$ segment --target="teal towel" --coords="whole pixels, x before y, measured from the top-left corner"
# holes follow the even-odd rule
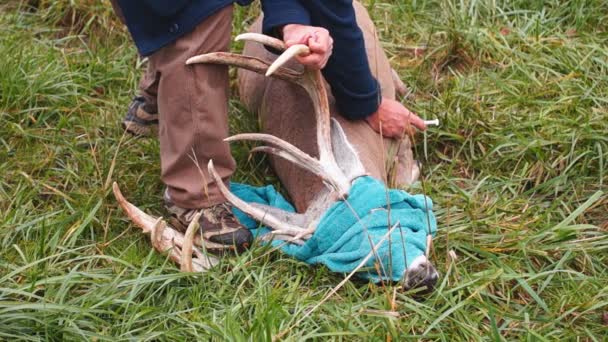
[[[401,190],[387,189],[382,182],[370,177],[361,177],[355,181],[350,191],[347,205],[343,200],[334,204],[322,218],[314,234],[304,245],[286,244],[282,241],[275,240],[271,242],[274,246],[280,246],[283,252],[309,264],[323,264],[333,272],[344,273],[351,273],[372,250],[370,240],[375,244],[377,257],[372,257],[358,273],[360,277],[377,282],[384,280],[402,281],[408,267],[415,258],[425,253],[428,232],[435,236],[437,228],[436,219],[432,211],[433,205],[431,199],[423,195],[411,195]],[[280,208],[294,213],[294,207],[287,201],[271,186],[257,188],[246,185],[233,183],[230,188],[236,196],[248,202],[255,202]],[[269,229],[261,226],[238,209],[234,209],[235,214],[241,223],[253,231],[254,235],[258,237],[268,233]],[[401,228],[393,229],[390,238],[380,245],[378,243],[391,227],[399,222]],[[375,267],[378,263],[377,258],[382,262],[382,267]]]

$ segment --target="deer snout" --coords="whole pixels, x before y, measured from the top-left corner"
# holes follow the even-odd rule
[[[414,261],[406,272],[405,283],[405,290],[409,290],[420,289],[415,293],[420,294],[426,294],[432,292],[437,282],[439,275],[434,266],[429,262],[425,256],[420,256],[414,260]]]

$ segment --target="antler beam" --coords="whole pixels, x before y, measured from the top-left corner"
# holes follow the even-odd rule
[[[242,40],[260,43],[284,52],[271,64],[256,58],[228,53],[214,53],[191,57],[186,64],[209,63],[235,66],[291,82],[304,88],[312,100],[317,126],[317,143],[319,154],[319,159],[315,159],[291,144],[274,136],[263,134],[242,134],[231,137],[225,140],[231,142],[240,140],[261,141],[273,146],[263,146],[255,148],[252,152],[265,152],[279,156],[318,176],[335,191],[337,196],[327,196],[342,199],[346,199],[351,186],[351,181],[339,166],[333,153],[331,134],[330,112],[327,94],[322,76],[320,71],[306,69],[302,74],[283,66],[294,57],[310,54],[310,49],[304,45],[295,45],[287,48],[283,42],[274,38],[254,33],[248,33],[237,36],[236,41]],[[215,170],[211,160],[208,168],[220,191],[229,202],[256,220],[272,228],[276,236],[290,236],[294,242],[310,238],[314,232],[315,227],[300,227],[285,221],[266,211],[242,201],[228,190]],[[309,222],[318,222],[319,217],[311,217],[305,214]],[[314,215],[322,214],[315,209]]]

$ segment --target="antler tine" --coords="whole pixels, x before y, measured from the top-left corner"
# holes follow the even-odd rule
[[[270,63],[264,61],[255,57],[246,56],[224,52],[215,52],[196,56],[189,58],[186,62],[187,65],[198,64],[213,64],[233,66],[249,70],[261,74],[265,74],[270,67]],[[273,75],[274,77],[294,83],[301,86],[302,77],[302,73],[287,68],[281,67]]]
[[[250,41],[260,43],[266,46],[268,46],[280,51],[284,51],[269,67],[265,75],[268,77],[274,74],[277,70],[294,57],[301,55],[307,55],[311,52],[308,46],[301,44],[294,45],[288,48],[284,42],[278,39],[257,33],[246,33],[236,36],[235,41]]]
[[[321,161],[314,158],[299,149],[288,142],[271,135],[255,133],[240,134],[224,139],[228,142],[247,140],[256,141],[261,141],[275,146],[279,148],[264,146],[253,148],[251,152],[262,152],[274,154],[291,162],[302,168],[311,172],[316,175],[336,189],[340,189],[340,187],[344,185],[340,183],[339,178],[335,178],[336,171],[323,165]]]
[[[285,43],[281,40],[265,35],[257,33],[249,32],[251,33],[244,33],[236,36],[234,41],[250,41],[260,43],[264,45],[272,48],[276,50],[283,51],[287,49]]]
[[[334,180],[328,176],[323,167],[318,161],[314,159],[311,161],[302,160],[287,152],[278,148],[267,146],[260,146],[252,149],[251,152],[253,153],[257,152],[261,152],[274,155],[282,158],[318,176],[329,186],[334,188],[338,187]]]
[[[212,159],[210,160],[208,166],[208,170],[214,179],[220,191],[225,198],[229,202],[234,206],[253,218],[257,221],[270,227],[275,230],[280,230],[294,236],[298,235],[305,231],[305,229],[294,225],[287,222],[283,222],[267,212],[253,206],[240,199],[229,191],[214,167]]]
[[[162,249],[160,243],[162,240],[162,232],[163,234],[165,227],[166,229],[166,222],[161,218],[163,217],[159,217],[155,224],[153,229],[151,231],[151,237],[150,237],[153,248],[154,247],[158,250]]]
[[[261,141],[272,145],[277,147],[291,155],[295,158],[303,162],[308,163],[318,163],[320,162],[309,155],[288,142],[277,137],[268,134],[256,133],[246,133],[244,134],[238,134],[224,139],[224,141],[229,142],[249,140],[252,141]]]
[[[276,59],[268,69],[265,76],[268,77],[272,75],[281,67],[293,58],[297,56],[310,54],[310,49],[307,45],[298,44],[290,47]]]
[[[182,247],[181,265],[180,270],[187,272],[192,272],[193,270],[192,254],[193,250],[193,240],[196,232],[199,227],[199,222],[202,212],[198,212],[193,218],[188,227],[185,234],[184,239],[184,243]]]
[[[184,238],[184,242],[181,249],[180,270],[186,272],[199,272],[202,270],[206,270],[211,268],[219,263],[219,259],[206,253],[201,253],[198,249],[194,247],[194,242],[196,233],[200,227],[200,218],[203,212],[198,212],[192,219],[186,231]],[[192,258],[194,252],[195,258]]]
[[[256,133],[250,133],[248,134],[237,134],[224,140],[228,142],[248,140],[253,141],[261,141],[275,146],[279,148],[276,148],[265,146],[258,147],[253,149],[252,152],[264,152],[274,154],[288,160],[320,177],[335,187],[337,185],[332,178],[328,176],[320,162],[320,161],[312,157],[299,149],[288,142],[271,135]]]
[[[146,233],[150,233],[155,226],[157,219],[147,214],[126,200],[115,181],[113,184],[113,192],[116,199],[121,207],[132,221]]]

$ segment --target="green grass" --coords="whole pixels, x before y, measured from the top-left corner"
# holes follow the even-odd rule
[[[105,1],[29,1],[39,9],[27,8],[27,1],[0,2],[0,226],[0,339],[56,340],[195,339],[266,340],[280,335],[290,339],[378,340],[416,338],[431,340],[607,340],[608,324],[602,317],[608,312],[608,7],[605,1],[444,1],[367,1],[391,61],[413,92],[405,103],[426,118],[439,117],[443,125],[417,137],[416,156],[424,162],[424,182],[410,190],[429,194],[435,202],[440,228],[432,258],[442,275],[436,292],[420,303],[406,293],[393,293],[393,288],[350,281],[309,316],[303,316],[344,278],[321,267],[310,267],[260,246],[238,257],[225,259],[220,267],[202,275],[182,274],[167,258],[152,251],[148,240],[126,220],[109,191],[110,180],[119,180],[128,197],[151,213],[162,215],[157,141],[124,137],[119,124],[143,68],[129,39]],[[240,168],[235,180],[255,184],[277,182],[264,159],[249,158],[246,147],[234,149]],[[255,131],[257,120],[233,100],[231,104],[232,131]],[[234,33],[241,32],[257,13],[255,8],[237,10]],[[453,250],[458,256],[457,262],[448,262],[447,252]],[[388,310],[399,311],[399,319],[383,313]]]

